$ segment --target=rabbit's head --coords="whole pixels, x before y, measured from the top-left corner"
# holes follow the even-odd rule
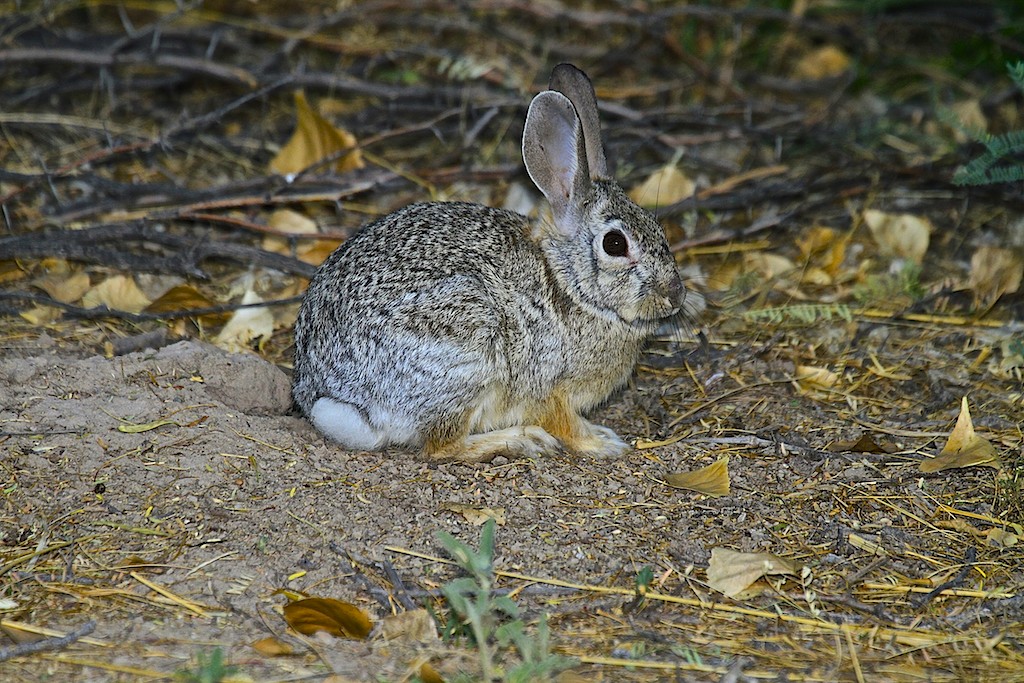
[[[679,311],[686,293],[661,227],[652,216],[629,199],[619,185],[610,179],[600,135],[596,97],[589,79],[575,67],[563,63],[552,72],[551,89],[537,95],[529,106],[523,140],[523,154],[529,176],[548,199],[552,210],[552,222],[541,222],[537,236],[560,279],[571,295],[592,309],[604,311],[628,324],[646,329]]]

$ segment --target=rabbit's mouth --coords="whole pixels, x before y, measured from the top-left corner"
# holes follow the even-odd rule
[[[619,311],[619,316],[630,325],[646,328],[656,324],[663,320],[677,315],[683,308],[686,292],[683,288],[680,292],[673,291],[669,294],[653,290],[637,298],[634,305]]]
[[[678,273],[673,273],[667,282],[657,282],[647,291],[643,293],[638,309],[640,316],[651,322],[659,321],[676,315],[683,307],[687,291]]]

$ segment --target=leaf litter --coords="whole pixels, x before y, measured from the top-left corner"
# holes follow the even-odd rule
[[[445,610],[440,589],[457,576],[433,540],[440,529],[474,545],[482,519],[499,516],[497,589],[514,592],[532,620],[547,612],[557,652],[579,658],[578,680],[755,679],[956,680],[1015,676],[1024,666],[1021,648],[1021,426],[1020,253],[1013,236],[1022,207],[1019,188],[987,187],[969,195],[947,183],[969,140],[931,114],[931,103],[877,86],[921,78],[892,60],[871,61],[899,44],[926,60],[940,26],[841,13],[800,4],[761,18],[724,4],[718,25],[683,5],[657,17],[658,34],[637,34],[634,9],[609,2],[599,28],[588,14],[568,8],[556,33],[540,9],[524,8],[521,22],[558,56],[593,69],[586,44],[634,46],[629,58],[606,55],[595,78],[606,113],[606,140],[624,186],[649,189],[679,259],[711,299],[700,344],[686,334],[655,344],[631,386],[595,417],[636,441],[638,449],[615,462],[542,461],[432,467],[406,457],[340,453],[289,412],[287,378],[275,365],[289,364],[289,310],[314,265],[364,221],[413,200],[473,196],[500,206],[521,183],[517,125],[544,68],[517,37],[491,31],[482,16],[458,20],[466,43],[438,51],[438,29],[451,16],[372,6],[312,11],[297,34],[295,9],[265,2],[259,18],[241,5],[181,11],[97,6],[86,23],[58,8],[41,20],[59,43],[69,25],[78,33],[47,62],[10,66],[0,192],[9,239],[0,250],[0,281],[17,316],[6,318],[0,372],[4,490],[0,555],[2,652],[29,637],[50,648],[3,663],[15,680],[168,677],[215,644],[253,679],[333,674],[355,680],[451,679],[471,666],[467,643],[437,643],[437,625],[423,614]],[[384,626],[392,616],[415,615],[407,650],[376,634],[359,641],[288,631],[285,606],[308,598],[346,603]],[[124,31],[126,17],[143,30],[128,36],[114,64],[78,73],[112,98],[104,102],[37,86],[91,37]],[[943,93],[966,126],[1020,127],[1010,109],[977,93],[1007,89],[951,75]],[[198,343],[146,348],[159,330],[249,352],[235,357]],[[180,278],[154,290],[141,279],[151,271]],[[183,78],[188,87],[161,91],[153,74]],[[848,90],[853,63],[875,92]],[[649,568],[656,578],[637,603],[637,583]],[[32,47],[33,32],[12,36],[12,48]],[[681,474],[692,489],[673,489],[665,473]],[[143,344],[114,357],[112,341]],[[235,308],[256,300],[280,302],[266,308]]]

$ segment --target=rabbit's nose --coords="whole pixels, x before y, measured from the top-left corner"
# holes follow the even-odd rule
[[[664,295],[672,304],[677,305],[681,304],[685,296],[686,290],[681,278],[678,272],[674,272],[663,290]]]

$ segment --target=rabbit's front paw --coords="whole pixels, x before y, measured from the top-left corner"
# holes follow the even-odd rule
[[[539,426],[518,426],[469,436],[460,442],[450,443],[438,449],[428,452],[429,458],[440,461],[488,462],[498,455],[505,455],[512,458],[528,458],[555,453],[561,449],[561,442]]]

